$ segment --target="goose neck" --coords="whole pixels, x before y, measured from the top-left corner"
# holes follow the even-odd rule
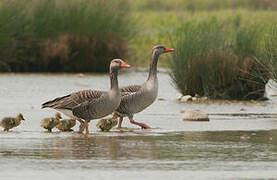
[[[148,80],[151,79],[156,78],[157,76],[157,67],[158,59],[160,55],[160,53],[156,50],[155,49],[152,53],[152,57],[151,59],[149,71]]]
[[[113,90],[118,90],[119,89],[118,84],[118,78],[117,80],[118,71],[116,70],[111,70],[110,73],[110,89]]]

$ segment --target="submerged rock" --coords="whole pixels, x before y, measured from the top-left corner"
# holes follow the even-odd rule
[[[198,102],[203,102],[208,100],[208,97],[205,96],[201,97],[200,96],[196,94],[193,98],[191,95],[186,95],[182,96],[182,95],[178,97],[178,101],[181,102],[191,102],[189,101]]]
[[[246,109],[244,108],[240,108],[240,111],[246,111]]]
[[[163,98],[158,98],[158,101],[165,101],[167,99]]]
[[[185,102],[192,101],[192,96],[188,95],[184,95],[186,96],[182,96],[178,97],[178,101],[181,102]]]
[[[183,120],[186,121],[209,121],[209,119],[208,114],[203,112],[199,110],[183,110],[181,111],[183,114]]]

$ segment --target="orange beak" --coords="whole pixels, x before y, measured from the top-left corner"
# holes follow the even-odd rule
[[[172,48],[167,48],[166,46],[165,51],[166,52],[172,52],[176,50]]]
[[[123,61],[122,60],[120,67],[125,68],[127,68],[132,67],[130,65]]]

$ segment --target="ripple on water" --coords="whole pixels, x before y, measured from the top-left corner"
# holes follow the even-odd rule
[[[222,177],[235,179],[242,178],[276,178],[277,160],[277,121],[275,111],[276,101],[260,102],[212,102],[199,104],[195,103],[186,104],[177,102],[178,93],[170,84],[169,76],[164,73],[159,73],[159,97],[164,101],[157,101],[144,111],[135,116],[136,120],[147,123],[155,129],[147,130],[134,129],[122,132],[116,130],[106,133],[97,131],[95,127],[96,121],[90,123],[91,134],[87,137],[74,132],[66,133],[60,133],[56,131],[52,133],[44,133],[39,124],[41,119],[54,115],[54,110],[40,110],[40,104],[50,99],[83,89],[107,89],[109,85],[108,75],[87,75],[81,79],[73,74],[58,75],[32,74],[1,74],[0,83],[6,85],[0,87],[1,102],[0,107],[1,111],[0,119],[5,116],[12,116],[21,111],[26,119],[19,127],[8,133],[0,131],[0,179],[31,179],[35,177],[42,179],[56,178],[67,179],[90,179],[94,177],[100,179],[149,179],[184,179],[194,179],[198,177],[205,179],[222,179]],[[210,122],[182,122],[181,109],[199,109],[210,114]],[[138,73],[131,72],[120,76],[119,81],[120,85],[139,84],[145,80],[147,73],[142,72]],[[124,119],[123,126],[133,128],[128,121]]]

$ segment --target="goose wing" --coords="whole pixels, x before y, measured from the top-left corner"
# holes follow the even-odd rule
[[[97,106],[102,100],[103,102],[103,98],[97,98],[99,99],[94,99],[87,101],[84,102],[74,107],[72,110],[74,116],[81,118],[85,120],[89,120],[94,119],[95,116],[97,116],[97,113],[99,109]]]
[[[141,88],[141,86],[139,85],[130,85],[132,86],[121,87],[120,90],[122,92],[130,92],[131,93],[139,91]]]
[[[121,101],[119,106],[116,110],[117,112],[125,114],[126,113],[128,113],[132,105],[132,108],[135,103],[136,105],[137,100],[142,98],[143,96],[143,95],[142,91],[138,91],[136,92],[122,92],[121,95]]]
[[[104,92],[103,91],[89,90],[84,90],[82,91],[77,92],[61,97],[59,97],[53,100],[46,102],[42,104],[42,108],[51,107],[49,108],[60,109],[67,109],[71,110],[76,106],[84,102],[91,101],[91,100],[100,98]]]

